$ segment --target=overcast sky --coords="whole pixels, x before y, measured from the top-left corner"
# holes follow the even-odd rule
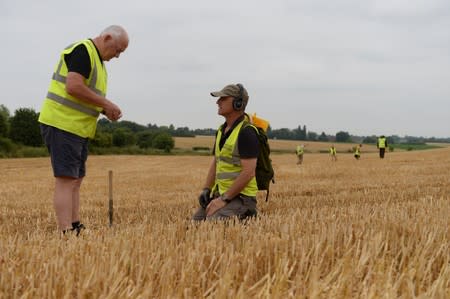
[[[129,32],[130,42],[127,52],[107,63],[109,87],[107,97],[123,108],[123,119],[143,124],[186,126],[192,128],[216,128],[224,119],[217,114],[215,100],[209,93],[231,83],[242,83],[249,92],[250,100],[247,110],[270,121],[272,128],[295,128],[299,125],[306,125],[308,130],[330,134],[343,130],[355,135],[402,135],[450,137],[450,1],[446,0],[244,0],[215,1],[211,0],[112,1],[0,0],[0,22],[2,65],[0,69],[0,78],[2,94],[0,102],[13,114],[15,109],[27,107],[39,111],[61,50],[74,41],[95,37],[110,24],[120,24]]]

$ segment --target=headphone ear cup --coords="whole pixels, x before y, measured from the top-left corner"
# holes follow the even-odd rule
[[[243,110],[244,109],[243,96],[244,88],[242,84],[238,83],[236,85],[239,89],[239,97],[235,98],[233,102],[233,106],[234,110],[239,111]]]
[[[233,102],[233,109],[237,111],[241,110],[243,105],[243,101],[242,98],[237,98],[239,99],[234,99]]]

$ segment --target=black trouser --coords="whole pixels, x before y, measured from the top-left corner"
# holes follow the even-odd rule
[[[385,152],[385,148],[379,148],[379,154],[380,158],[384,158]]]

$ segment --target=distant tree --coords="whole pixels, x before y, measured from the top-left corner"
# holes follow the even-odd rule
[[[305,125],[303,128],[299,125],[297,128],[292,131],[293,136],[292,137],[291,139],[300,140],[307,140],[307,136],[306,127]],[[281,139],[283,139],[282,137]]]
[[[126,128],[116,128],[112,134],[112,141],[113,145],[119,147],[123,147],[132,145],[136,144],[136,138],[134,134],[130,129]]]
[[[154,138],[152,143],[152,147],[154,148],[161,149],[167,152],[170,152],[174,147],[174,140],[171,135],[166,132],[159,132]]]
[[[112,132],[113,130],[113,126],[111,121],[110,121],[106,118],[99,118],[97,122],[97,131],[108,132]]]
[[[172,132],[171,133],[172,136],[181,137],[193,137],[196,135],[187,127],[178,127]]]
[[[3,114],[7,120],[8,118],[9,120],[10,114],[9,110],[5,105],[1,104],[0,104],[0,114]]]
[[[399,143],[401,139],[399,136],[393,135],[392,136],[388,136],[386,139],[386,140],[389,145]]]
[[[318,138],[318,134],[312,131],[309,131],[307,135],[307,140],[312,141],[316,141]]]
[[[193,131],[194,137],[195,135],[210,136],[214,136],[216,134],[216,130],[211,128],[207,128],[209,129],[196,129]]]
[[[10,125],[9,123],[10,119],[10,114],[8,108],[2,104],[0,106],[0,137],[7,137],[9,133],[9,129]]]
[[[14,115],[11,119],[10,126],[10,131],[9,133],[10,139],[17,143],[20,143],[29,146],[40,146],[43,144],[39,126],[38,119],[39,114],[30,108],[21,108],[16,110]]]
[[[10,139],[6,138],[0,137],[0,157],[8,157],[8,155],[16,151],[17,145],[13,143]]]
[[[156,134],[157,133],[153,130],[147,130],[145,131],[139,132],[137,135],[137,145],[141,148],[151,148],[152,146],[153,140]]]
[[[352,142],[351,137],[350,139],[350,134],[348,132],[340,131],[336,133],[336,142]]]
[[[0,114],[0,137],[7,137],[8,135],[8,121],[5,116],[1,113]]]
[[[270,135],[268,133],[268,137],[271,138],[273,138],[287,140],[294,140],[295,138],[295,134],[290,129],[286,128],[280,128],[282,129],[271,130]]]
[[[130,130],[130,131],[134,133],[146,130],[147,128],[144,126],[137,123],[130,121],[124,120],[122,121],[121,121],[113,123],[115,128],[126,128]]]
[[[364,137],[364,140],[363,138],[362,143],[367,144],[376,144],[378,139],[377,140],[377,136],[373,135],[372,136],[368,136]]]
[[[424,143],[424,138],[422,137],[406,136],[405,135],[406,141],[406,143],[413,144],[424,144],[425,142]]]
[[[95,137],[90,143],[94,146],[101,147],[111,147],[113,144],[112,139],[113,141],[112,135],[113,134],[109,132],[105,132],[101,130],[97,130]]]
[[[326,132],[323,132],[319,135],[318,140],[324,142],[328,142],[329,140],[328,136],[324,133]]]
[[[123,128],[135,133],[148,129],[144,126],[134,122],[125,120],[123,121],[116,122],[112,122],[105,118],[102,118],[98,120],[97,125],[98,129],[99,129],[105,132],[111,132],[111,133],[115,130],[119,128]]]
[[[157,130],[158,128],[159,127],[155,124],[153,124],[149,123],[147,126],[148,129],[153,129]]]

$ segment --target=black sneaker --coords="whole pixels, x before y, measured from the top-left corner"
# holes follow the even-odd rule
[[[77,238],[80,234],[82,229],[83,230],[87,228],[81,223],[77,223],[75,226],[74,224],[72,229],[69,230],[76,232],[76,233]]]

